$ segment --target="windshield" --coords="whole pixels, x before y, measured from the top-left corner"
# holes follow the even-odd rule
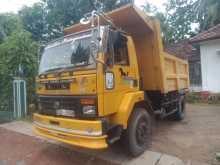
[[[46,72],[60,69],[71,68],[91,68],[96,66],[94,61],[91,56],[90,49],[91,38],[92,38],[90,34],[87,34],[82,36],[69,39],[67,38],[65,39],[61,42],[58,41],[52,44],[47,46],[44,51],[41,60],[39,70],[39,74]]]

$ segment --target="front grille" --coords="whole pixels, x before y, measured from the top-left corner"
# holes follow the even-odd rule
[[[80,104],[80,100],[79,98],[64,96],[55,97],[53,96],[45,97],[39,97],[39,101],[41,108],[40,113],[47,115],[51,115],[56,116],[56,110],[59,109],[73,110],[75,113],[76,117],[82,115],[82,111],[81,110],[82,108]]]
[[[47,90],[65,90],[70,89],[70,83],[46,83],[45,86]]]

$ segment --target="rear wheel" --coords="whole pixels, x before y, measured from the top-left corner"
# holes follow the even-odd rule
[[[178,102],[177,106],[177,110],[172,116],[174,120],[178,120],[179,121],[184,119],[185,115],[185,96],[181,96]]]
[[[128,124],[128,127],[126,133],[126,137],[128,144],[128,149],[129,153],[133,156],[137,156],[144,152],[147,148],[149,144],[151,137],[151,120],[150,116],[146,110],[142,108],[135,108],[133,113],[132,114]]]

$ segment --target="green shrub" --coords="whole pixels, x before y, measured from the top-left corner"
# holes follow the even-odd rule
[[[187,94],[186,97],[186,102],[189,103],[198,103],[213,104],[220,104],[220,93],[216,93],[202,92],[191,92]]]
[[[191,92],[193,93],[188,93],[186,96],[186,101],[189,103],[195,103],[200,101],[201,100],[199,94],[197,93]]]

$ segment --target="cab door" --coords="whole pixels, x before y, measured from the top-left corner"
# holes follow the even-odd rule
[[[132,68],[132,64],[131,60],[132,52],[130,45],[129,47],[131,41],[124,35],[118,33],[117,39],[111,42],[112,44],[109,49],[112,49],[108,51],[109,55],[106,55],[107,59],[106,58],[107,68],[105,69],[104,84],[104,114],[106,115],[111,114],[117,112],[123,97],[126,93],[134,91],[138,89],[138,83],[137,76]],[[132,54],[135,55],[137,54]]]

